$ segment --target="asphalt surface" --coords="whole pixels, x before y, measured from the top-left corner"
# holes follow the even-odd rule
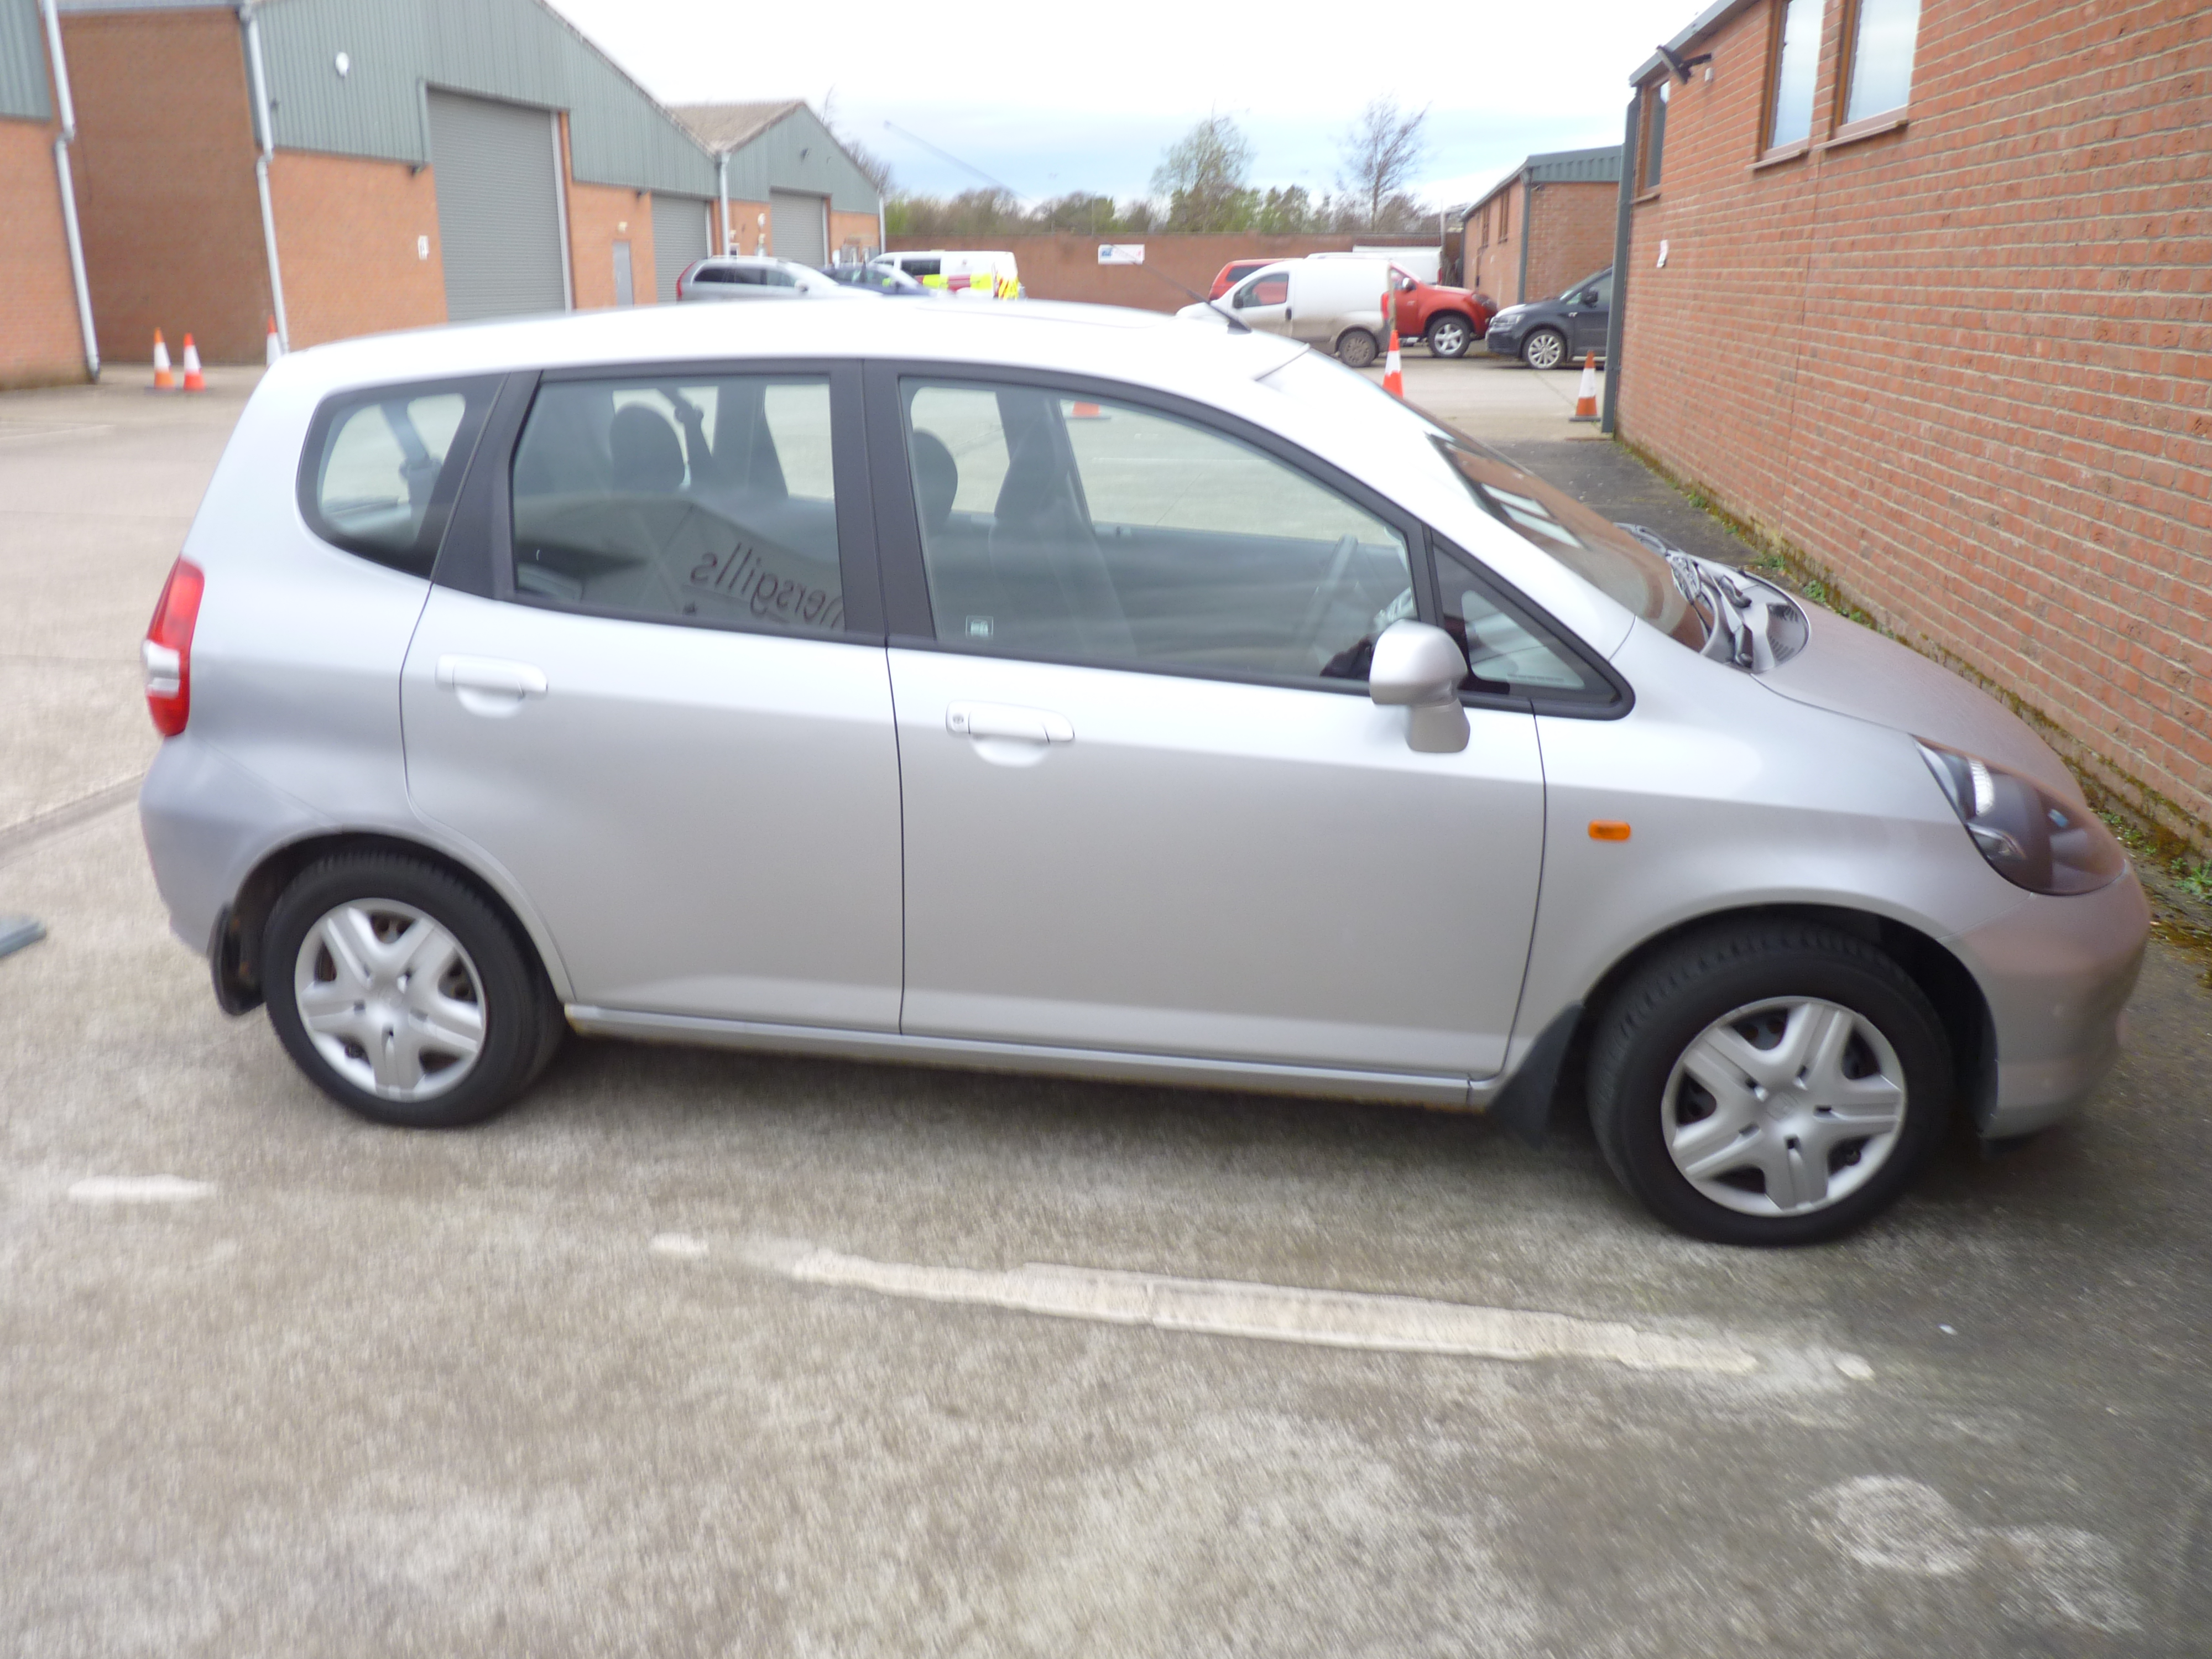
[[[0,732],[0,909],[39,915],[52,936],[0,963],[0,1651],[31,1655],[450,1654],[1902,1655],[2198,1655],[2212,1649],[2212,1211],[2202,1192],[2212,1139],[2212,1001],[2194,961],[2155,945],[2134,1004],[2129,1054],[2085,1117],[1994,1162],[1957,1141],[1892,1215],[1837,1246],[1753,1255],[1666,1234],[1616,1191],[1574,1125],[1531,1151],[1474,1118],[1340,1104],[573,1042],[528,1102],[478,1132],[419,1136],[362,1125],[322,1101],[289,1066],[264,1019],[217,1013],[200,962],[167,934],[127,799],[152,741],[136,695],[135,641],[236,403],[235,387],[191,405],[122,391],[0,398],[0,673],[17,717]],[[1495,1310],[1501,1331],[1564,1330],[1559,1358],[1387,1351],[1359,1335],[1444,1316],[1356,1292]],[[1255,1296],[1143,1282],[1141,1312],[1025,1264],[1283,1287],[1271,1340],[1174,1314]],[[1469,428],[1544,443],[1527,370],[1432,364]]]

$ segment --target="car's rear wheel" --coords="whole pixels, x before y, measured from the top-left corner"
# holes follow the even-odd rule
[[[1695,1236],[1733,1244],[1780,1245],[1820,1242],[1851,1230],[1891,1204],[1939,1139],[1951,1097],[1951,1052],[1940,1018],[1902,968],[1870,942],[1819,922],[1783,921],[1719,927],[1692,936],[1642,966],[1621,987],[1603,1016],[1589,1057],[1589,1110],[1601,1150],[1618,1178],[1663,1221]]]
[[[1566,357],[1567,343],[1564,335],[1553,329],[1540,329],[1532,332],[1524,342],[1522,352],[1523,362],[1533,369],[1547,370],[1559,368]]]
[[[1443,315],[1432,319],[1426,332],[1426,341],[1432,354],[1439,358],[1455,359],[1463,356],[1470,348],[1474,337],[1471,327],[1466,319],[1455,315]]]
[[[543,971],[508,924],[477,892],[445,870],[419,859],[382,852],[337,854],[307,867],[284,891],[271,911],[264,938],[264,993],[273,1027],[295,1064],[324,1091],[364,1118],[402,1127],[447,1128],[483,1121],[507,1104],[551,1058],[564,1026]]]
[[[1363,329],[1354,328],[1346,331],[1338,340],[1337,351],[1341,362],[1350,368],[1359,368],[1371,365],[1378,356],[1379,345],[1374,335]]]

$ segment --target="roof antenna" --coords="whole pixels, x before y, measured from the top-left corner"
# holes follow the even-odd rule
[[[1200,295],[1194,290],[1152,267],[1144,266],[1147,272],[1222,316],[1233,333],[1251,333],[1253,329],[1231,312],[1224,309],[1212,299]]]

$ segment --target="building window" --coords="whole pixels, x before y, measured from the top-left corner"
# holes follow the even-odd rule
[[[1781,7],[1780,40],[1775,54],[1767,146],[1769,149],[1806,141],[1810,137],[1824,0],[1784,0]]]
[[[1920,7],[1919,0],[1861,0],[1856,15],[1844,119],[1847,125],[1904,108],[1908,104]]]
[[[1667,113],[1671,96],[1672,80],[1662,76],[1656,87],[1645,89],[1646,123],[1641,186],[1645,193],[1657,190],[1661,181]]]
[[[1507,194],[1502,195],[1498,202],[1499,222],[1498,240],[1501,243],[1510,239],[1510,191]]]

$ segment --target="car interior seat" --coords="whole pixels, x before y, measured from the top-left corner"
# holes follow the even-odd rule
[[[1009,607],[1023,641],[1037,647],[1127,658],[1135,653],[1131,631],[1087,518],[1079,507],[1072,472],[1056,432],[1056,415],[1036,396],[1035,410],[1006,409],[1019,394],[1000,394],[1011,443],[1009,465],[997,498],[988,554],[992,574],[1012,602]]]
[[[686,468],[683,447],[674,428],[665,416],[642,404],[630,404],[617,410],[609,432],[614,487],[618,493],[645,495],[675,495],[684,483]]]

